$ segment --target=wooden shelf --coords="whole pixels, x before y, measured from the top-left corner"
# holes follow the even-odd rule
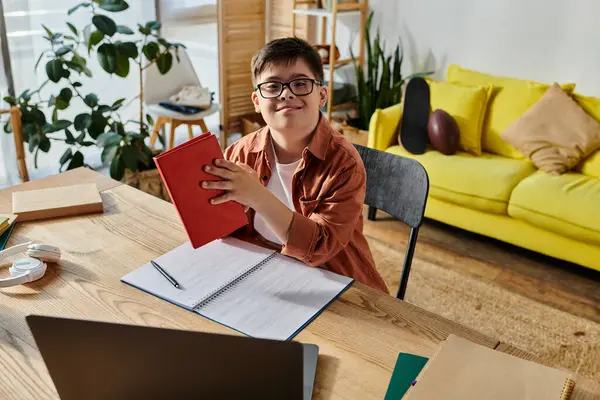
[[[355,109],[357,108],[357,104],[356,103],[348,102],[346,103],[345,103],[334,105],[331,106],[332,111],[345,110]]]
[[[305,15],[321,17],[332,17],[334,12],[324,9],[320,9],[314,8],[312,9],[294,9],[292,13],[299,15]],[[337,16],[345,15],[343,16],[350,15],[360,15],[361,11],[358,9],[354,10],[337,11]]]
[[[330,46],[331,51],[336,45],[336,28],[338,16],[342,16],[353,15],[360,16],[360,38],[359,42],[360,50],[357,58],[346,58],[333,61],[334,55],[330,54],[331,63],[325,64],[323,66],[326,75],[324,80],[328,82],[330,89],[328,93],[327,112],[327,119],[331,118],[333,111],[344,110],[357,109],[356,104],[348,103],[333,105],[333,85],[335,69],[351,65],[355,62],[362,66],[364,62],[365,34],[364,29],[366,23],[368,11],[368,0],[354,0],[354,2],[345,1],[341,3],[337,0],[330,0],[332,9],[315,8],[317,7],[310,8],[313,4],[318,7],[317,4],[322,3],[315,0],[292,0],[292,31],[295,35],[296,27],[296,18],[298,15],[320,17],[321,33],[320,44]],[[330,37],[331,43],[326,43],[327,31],[328,25],[331,25]],[[307,6],[307,8],[299,8],[299,6]]]

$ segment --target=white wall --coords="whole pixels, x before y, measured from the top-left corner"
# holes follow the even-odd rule
[[[402,39],[406,55],[403,67],[406,72],[429,69],[436,70],[435,78],[443,79],[449,63],[493,74],[533,79],[550,83],[554,81],[577,83],[576,92],[600,97],[600,0],[370,0],[369,4],[374,13],[373,27],[378,27],[390,45],[395,44],[399,35]]]

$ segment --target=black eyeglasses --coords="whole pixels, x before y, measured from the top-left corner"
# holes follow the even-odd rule
[[[314,79],[306,78],[298,78],[285,83],[275,81],[263,82],[254,87],[254,90],[258,90],[263,98],[268,99],[277,98],[282,94],[285,87],[287,86],[294,95],[299,96],[305,96],[311,94],[315,84],[322,85],[322,82]]]

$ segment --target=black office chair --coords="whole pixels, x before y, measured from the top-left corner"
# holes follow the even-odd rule
[[[408,225],[411,229],[398,291],[396,298],[403,300],[405,295],[408,280],[419,229],[423,219],[429,188],[429,181],[427,173],[422,165],[415,160],[355,144],[366,168],[367,184],[365,203],[369,206],[368,219],[374,222],[378,208]]]

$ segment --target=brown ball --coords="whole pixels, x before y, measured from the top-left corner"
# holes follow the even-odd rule
[[[451,155],[456,153],[459,148],[459,129],[456,122],[452,116],[446,112],[440,109],[437,109],[431,113],[428,122],[428,136],[431,143],[436,150],[446,155]]]

